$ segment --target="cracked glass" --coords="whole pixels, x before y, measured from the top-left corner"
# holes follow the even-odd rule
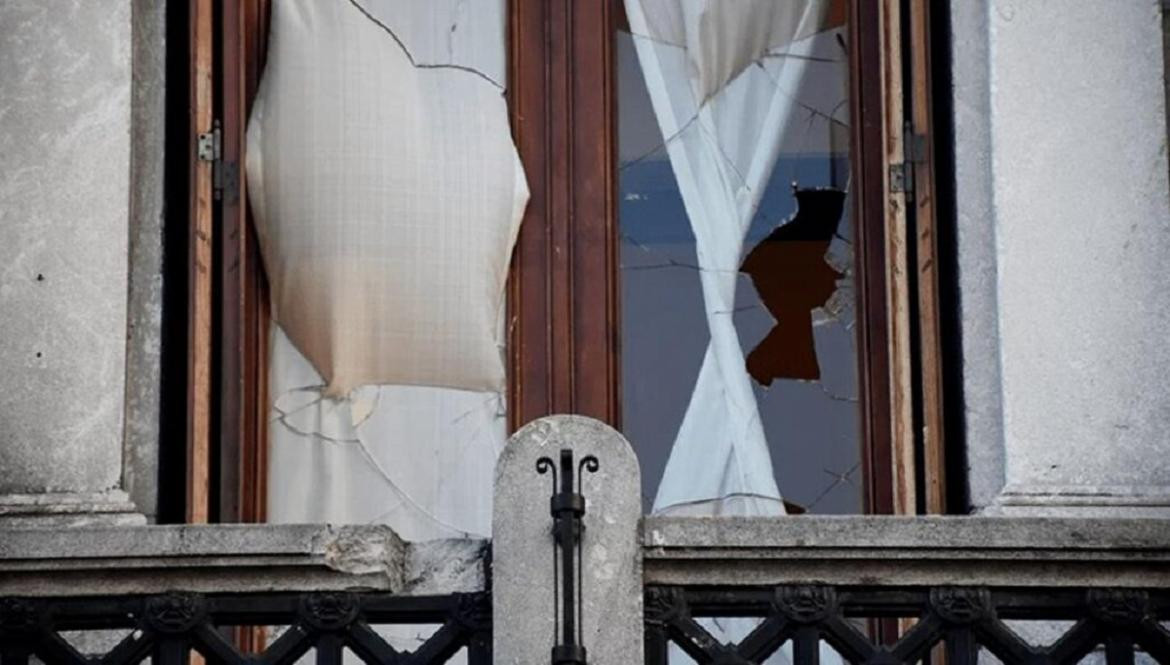
[[[504,370],[501,358],[503,287],[514,237],[528,192],[510,132],[505,94],[507,58],[506,0],[366,1],[283,0],[272,5],[271,41],[262,81],[249,124],[247,171],[251,203],[273,295],[269,366],[268,521],[275,523],[384,523],[408,541],[489,536],[494,463],[506,440]]]
[[[679,120],[677,130],[664,138],[661,100],[653,99],[654,76],[644,72],[645,51],[639,51],[638,40],[663,40],[660,35],[641,33],[631,12],[631,29],[619,31],[617,41],[620,260],[622,299],[622,417],[624,430],[641,461],[645,509],[653,510],[672,450],[681,438],[685,420],[700,412],[693,395],[720,316],[731,319],[742,355],[733,371],[747,374],[777,486],[788,513],[862,513],[861,442],[850,185],[849,77],[847,33],[842,3],[829,3],[817,27],[787,45],[770,47],[698,104],[701,109],[725,91],[739,96],[743,78],[766,73],[780,91],[785,107],[767,112],[787,114],[779,147],[740,245],[731,309],[714,310],[700,273],[710,269],[710,237],[699,241],[688,213],[712,197],[680,192],[680,151],[672,153],[670,144],[707,129],[697,117]],[[730,165],[731,178],[751,178],[730,153],[740,147],[720,136],[710,138]],[[725,111],[706,127],[722,132],[739,119]],[[799,60],[799,73],[781,81],[780,65]],[[744,110],[762,124],[759,108],[748,104]],[[714,442],[727,427],[715,426],[709,434]],[[747,185],[729,187],[742,195]]]

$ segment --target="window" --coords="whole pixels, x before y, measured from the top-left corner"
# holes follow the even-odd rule
[[[821,274],[835,284],[822,304],[803,303],[813,325],[793,326],[781,348],[799,350],[802,361],[765,367],[749,384],[772,448],[779,484],[795,510],[906,512],[943,510],[941,401],[932,172],[928,2],[924,0],[878,3],[849,0],[834,7],[835,21],[806,56],[830,76],[799,91],[819,98],[788,134],[747,233],[746,253],[795,209],[789,183],[847,191]],[[662,139],[633,128],[658,124],[639,80],[636,50],[622,2],[515,0],[509,5],[509,98],[514,138],[526,169],[531,196],[514,255],[507,295],[508,421],[511,430],[540,415],[572,411],[617,424],[644,450],[648,504],[696,378],[707,331],[697,282],[695,248]],[[193,134],[212,134],[212,116],[219,119],[220,162],[204,162],[191,150],[188,384],[188,518],[259,522],[265,518],[268,320],[266,285],[246,202],[241,160],[245,119],[262,70],[268,0],[197,1],[188,17]],[[743,353],[750,354],[769,333],[777,304],[754,299],[745,273],[732,312]],[[795,457],[786,440],[806,452],[825,453],[833,462]],[[668,293],[680,299],[678,308],[662,299]],[[811,360],[822,379],[810,380]],[[656,226],[655,215],[675,221]],[[669,346],[655,343],[672,332]]]
[[[643,465],[662,467],[663,449],[675,433],[693,381],[671,375],[687,364],[692,374],[701,358],[628,357],[663,350],[654,343],[675,324],[687,327],[668,331],[702,346],[702,322],[670,320],[629,301],[638,296],[652,302],[658,293],[635,294],[639,281],[622,268],[636,244],[622,237],[629,229],[622,212],[650,205],[628,186],[639,174],[625,163],[620,123],[627,119],[622,106],[628,93],[630,46],[620,31],[629,27],[621,3],[573,4],[516,2],[513,6],[513,109],[516,134],[533,193],[514,264],[510,348],[513,364],[510,418],[514,426],[550,412],[579,412],[622,425],[637,446],[657,444],[658,451],[642,455]],[[944,511],[939,323],[930,129],[933,113],[929,97],[931,16],[926,1],[885,3],[847,2],[848,111],[840,115],[850,119],[848,136],[825,134],[832,148],[843,138],[852,164],[848,170],[851,198],[843,223],[852,223],[856,304],[858,426],[854,431],[863,497],[851,499],[872,513]],[[672,415],[659,417],[628,411],[651,402],[665,386],[678,388]],[[825,180],[842,177],[840,160],[824,160],[821,171]],[[655,471],[647,469],[647,504],[653,500]],[[597,30],[610,25],[614,41],[600,42]],[[631,317],[640,317],[655,328],[639,329]],[[642,400],[629,393],[640,388],[651,393]],[[677,197],[672,215],[682,215]],[[644,369],[651,377],[628,376]],[[675,225],[674,231],[685,236],[688,229]],[[675,255],[664,262],[687,263]]]
[[[637,28],[617,34],[619,141],[618,214],[621,237],[623,427],[641,454],[647,493],[661,511],[706,498],[696,485],[704,475],[725,495],[737,496],[769,514],[777,514],[777,488],[794,512],[858,513],[863,512],[852,216],[847,199],[850,171],[848,31],[845,3],[825,4],[778,4],[765,51],[756,57],[740,52],[740,67],[699,105],[686,89],[696,83],[680,74],[696,56],[690,36],[657,34],[649,8]],[[711,4],[710,22],[744,30],[754,22],[737,22],[752,4]],[[733,469],[749,456],[749,465],[774,469],[771,478]],[[729,37],[746,46],[757,34]]]

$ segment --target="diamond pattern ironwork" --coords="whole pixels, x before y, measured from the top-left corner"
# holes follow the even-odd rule
[[[850,663],[883,664],[928,662],[936,647],[942,648],[947,665],[976,665],[981,648],[1008,664],[1075,664],[1096,650],[1103,650],[1107,664],[1132,664],[1139,649],[1160,662],[1170,663],[1170,633],[1159,623],[1170,617],[1170,590],[993,588],[973,587],[835,587],[812,585],[787,585],[769,588],[649,586],[645,601],[646,665],[667,665],[671,643],[702,665],[749,665],[760,663],[791,641],[793,662],[799,665],[819,664],[821,641],[826,642]],[[1071,621],[1074,625],[1050,645],[1031,645],[1008,625],[1015,620]],[[758,617],[764,620],[738,643],[722,643],[695,618]],[[913,621],[895,640],[876,640],[858,627],[858,619],[868,619],[875,628],[885,621],[888,634],[898,618]]]
[[[202,655],[208,663],[267,665],[292,665],[314,648],[317,663],[324,665],[340,664],[346,648],[367,663],[390,665],[427,665],[443,663],[466,647],[469,665],[491,664],[491,601],[487,593],[410,597],[374,592],[274,593],[259,594],[202,594],[174,592],[159,595],[86,598],[0,598],[0,665],[26,665],[34,659],[52,665],[130,665],[150,658],[156,665],[185,665],[193,652]],[[83,654],[61,636],[64,631],[129,629],[133,630],[106,654]],[[413,652],[396,649],[374,629],[379,625],[402,625],[435,623],[440,627]],[[260,653],[240,653],[227,630],[238,626],[289,626]]]

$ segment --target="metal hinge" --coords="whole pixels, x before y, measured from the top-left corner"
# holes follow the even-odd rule
[[[197,156],[200,161],[210,162],[214,162],[221,159],[222,149],[222,138],[221,125],[219,120],[215,120],[211,131],[198,134],[197,139]]]
[[[912,194],[914,190],[914,165],[926,163],[928,149],[927,140],[925,135],[912,132],[908,122],[904,127],[903,142],[903,161],[890,164],[889,169],[889,185],[891,193],[899,193]]]
[[[909,194],[913,193],[914,188],[913,165],[906,162],[897,162],[889,165],[889,188],[892,193],[902,193]]]
[[[212,162],[213,182],[213,192],[216,200],[225,200],[229,203],[234,203],[238,198],[238,167],[235,161],[224,161],[222,155],[222,132],[220,120],[214,120],[211,131],[197,134],[197,156],[200,161]]]

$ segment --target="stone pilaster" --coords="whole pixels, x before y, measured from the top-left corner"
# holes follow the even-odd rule
[[[1001,514],[1170,515],[1170,462],[1166,436],[1170,425],[1170,345],[1166,344],[1170,321],[1170,190],[1161,3],[1068,2],[1056,13],[1042,3],[952,0],[957,201],[968,459],[974,507]]]
[[[131,165],[132,9],[130,0],[111,2],[17,0],[0,4],[0,117],[0,154],[4,155],[0,178],[0,368],[0,526],[24,524],[141,523],[145,518],[129,499],[125,484],[124,432]]]

